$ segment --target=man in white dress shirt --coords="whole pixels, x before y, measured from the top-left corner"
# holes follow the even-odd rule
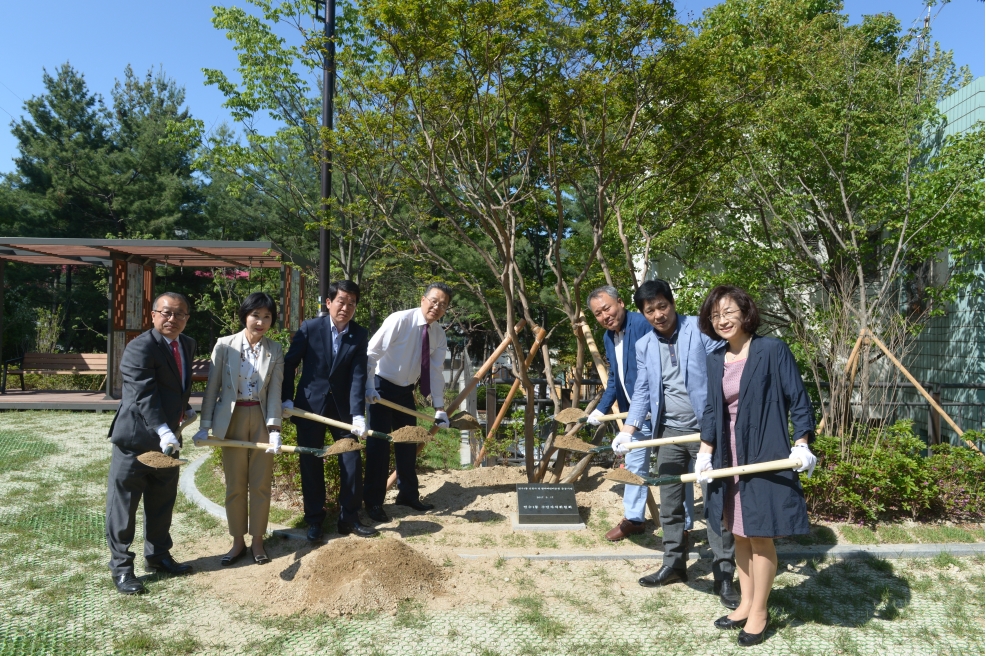
[[[415,410],[413,390],[418,383],[425,398],[431,397],[435,413],[435,422],[440,428],[448,427],[449,421],[444,409],[444,381],[443,368],[447,350],[446,334],[438,321],[444,316],[452,299],[452,289],[444,283],[431,283],[422,297],[420,308],[396,312],[388,316],[369,342],[368,350],[366,401],[372,405],[381,398]],[[367,442],[363,498],[367,515],[378,522],[390,521],[383,508],[389,472],[390,442],[370,438]],[[394,444],[394,456],[398,477],[398,494],[396,503],[420,511],[431,510],[434,505],[420,501],[416,471],[417,447],[414,443]],[[410,415],[381,405],[374,405],[369,411],[369,429],[389,433],[402,427],[416,425],[416,419]]]

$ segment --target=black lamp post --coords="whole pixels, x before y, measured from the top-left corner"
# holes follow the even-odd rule
[[[323,88],[322,127],[333,130],[333,108],[335,85],[335,0],[315,0],[315,18],[323,22],[327,51],[323,65]],[[329,229],[323,226],[319,231],[319,316],[327,316],[326,302],[330,278],[330,258],[331,239]],[[331,152],[326,146],[322,151],[321,184],[322,212],[327,221],[329,214],[329,201],[332,191],[332,167]]]

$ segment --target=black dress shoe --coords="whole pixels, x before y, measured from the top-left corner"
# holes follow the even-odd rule
[[[366,515],[371,519],[378,522],[385,523],[390,521],[389,517],[385,512],[382,506],[376,505],[378,506],[368,506],[365,510]]]
[[[738,636],[737,642],[739,646],[746,647],[763,643],[765,641],[767,629],[769,625],[769,619],[761,632],[755,634],[746,632],[745,630],[741,630]]]
[[[664,565],[658,571],[653,574],[641,578],[637,581],[641,586],[648,587],[657,587],[680,581],[683,582],[687,581],[687,573],[685,569],[677,569]]]
[[[306,537],[308,541],[316,542],[322,540],[323,533],[322,524],[320,523],[316,524],[314,523],[309,525]]]
[[[123,574],[118,575],[114,577],[114,583],[118,591],[123,594],[130,595],[145,593],[145,588],[141,581],[135,576],[134,572],[130,571]]]
[[[399,497],[395,500],[395,504],[401,506],[409,507],[415,510],[423,512],[431,510],[435,508],[434,504],[425,503],[419,499],[409,500],[404,500]]]
[[[354,534],[360,537],[371,537],[379,534],[379,532],[374,528],[363,525],[358,520],[353,522],[348,522],[338,521],[337,528],[339,534],[344,535]]]
[[[163,572],[173,576],[185,575],[192,572],[192,566],[190,565],[179,563],[169,556],[165,556],[159,560],[154,562],[145,559],[145,568],[150,571]]]
[[[245,555],[246,551],[245,545],[236,555],[227,554],[222,557],[220,562],[222,566],[229,566],[241,559]]]
[[[724,579],[715,583],[715,587],[721,603],[725,607],[731,610],[735,610],[740,603],[741,597],[734,584],[732,578]]]
[[[714,626],[719,629],[724,630],[740,629],[744,626],[747,620],[746,618],[739,620],[731,620],[727,615],[721,617],[714,621]]]

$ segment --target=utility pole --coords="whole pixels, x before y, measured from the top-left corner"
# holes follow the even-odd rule
[[[325,41],[327,51],[323,65],[323,86],[322,127],[333,131],[335,79],[335,0],[315,0],[316,20],[323,20]],[[319,316],[327,316],[326,302],[330,278],[330,260],[331,238],[329,229],[323,225],[319,231]],[[329,202],[332,192],[332,155],[328,147],[323,147],[321,170],[321,195],[324,220],[329,218]],[[319,16],[320,8],[323,13]]]

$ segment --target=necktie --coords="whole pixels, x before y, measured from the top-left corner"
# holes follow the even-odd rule
[[[430,348],[429,325],[425,323],[422,335],[421,346],[421,366],[420,389],[423,396],[427,397],[431,394],[430,379]]]
[[[182,363],[181,356],[178,349],[178,339],[170,343],[171,350],[176,363],[182,388],[183,390],[184,383]],[[178,422],[180,425],[184,418],[184,410],[179,415]]]
[[[176,340],[170,343],[172,353],[175,360],[179,375],[180,380],[183,388],[184,383],[182,363],[181,356],[179,352],[178,345],[178,341]]]

